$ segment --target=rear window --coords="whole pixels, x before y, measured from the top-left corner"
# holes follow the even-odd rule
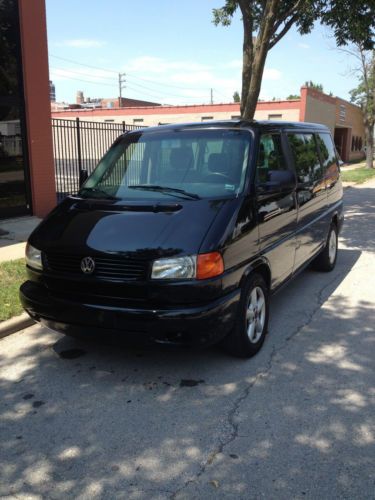
[[[317,140],[321,156],[324,169],[325,170],[329,169],[333,164],[337,165],[337,158],[335,148],[330,134],[326,133],[319,133],[317,136]]]

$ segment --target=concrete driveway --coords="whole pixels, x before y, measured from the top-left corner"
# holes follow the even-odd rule
[[[2,340],[0,366],[1,421],[0,496],[8,498],[115,498],[138,499],[180,498],[291,499],[375,499],[375,251],[375,182],[345,191],[346,219],[337,266],[333,273],[322,274],[307,270],[272,300],[270,332],[263,349],[255,358],[247,361],[230,358],[215,349],[201,352],[163,348],[135,349],[70,339],[36,326]]]

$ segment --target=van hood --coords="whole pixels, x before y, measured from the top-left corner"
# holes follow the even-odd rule
[[[218,214],[229,200],[178,200],[178,202],[123,202],[108,200],[90,200],[73,197],[68,197],[39,225],[29,238],[30,244],[45,252],[66,253],[85,255],[107,253],[123,255],[134,255],[144,258],[152,259],[177,255],[198,253],[205,236]]]

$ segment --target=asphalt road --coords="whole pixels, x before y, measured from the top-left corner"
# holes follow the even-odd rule
[[[115,498],[138,499],[190,498],[281,499],[375,499],[375,311],[375,182],[345,191],[346,223],[340,240],[341,248],[336,269],[328,275],[307,270],[272,300],[270,332],[262,351],[253,359],[246,361],[229,358],[216,349],[201,352],[165,348],[137,349],[74,340],[35,326],[2,340],[0,363],[0,498]]]

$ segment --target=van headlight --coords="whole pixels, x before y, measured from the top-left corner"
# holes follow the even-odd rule
[[[38,270],[42,270],[43,268],[41,255],[41,251],[34,247],[28,243],[27,243],[26,247],[25,256],[26,264],[30,267]]]
[[[196,272],[196,256],[185,256],[183,257],[173,258],[169,258],[157,260],[153,262],[151,278],[154,279],[190,279],[195,278]]]
[[[211,253],[172,258],[160,259],[153,262],[151,278],[163,280],[170,279],[197,279],[199,280],[211,278],[221,275],[224,271],[224,263],[221,254],[218,252],[211,252]]]

